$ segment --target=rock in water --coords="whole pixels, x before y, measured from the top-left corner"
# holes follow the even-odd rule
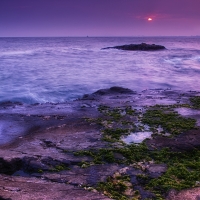
[[[117,94],[134,94],[135,92],[127,88],[120,87],[116,86],[115,86],[113,87],[112,87],[108,89],[101,89],[97,91],[94,93],[92,94],[98,95],[102,95]]]
[[[112,48],[121,50],[136,51],[151,51],[162,50],[167,49],[164,46],[160,45],[150,44],[142,43],[140,44],[133,44],[118,46],[103,48],[104,49],[108,49]]]

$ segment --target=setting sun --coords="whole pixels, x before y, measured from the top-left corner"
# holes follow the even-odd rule
[[[152,21],[152,18],[148,18],[148,21]]]

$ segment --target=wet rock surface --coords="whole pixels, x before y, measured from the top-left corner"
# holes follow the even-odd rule
[[[60,104],[54,104],[48,103],[44,104],[26,105],[8,102],[0,104],[0,136],[1,140],[0,147],[0,199],[73,199],[100,200],[113,199],[109,194],[98,189],[100,183],[105,183],[109,181],[116,184],[121,180],[126,188],[125,194],[128,199],[134,198],[143,199],[147,198],[152,199],[156,198],[154,192],[145,188],[145,185],[149,180],[158,178],[165,174],[169,166],[164,163],[155,163],[151,161],[139,160],[132,163],[125,162],[126,155],[116,151],[113,158],[109,151],[104,153],[105,161],[99,160],[100,155],[97,151],[119,148],[126,148],[123,143],[117,142],[111,143],[110,141],[102,139],[105,135],[104,129],[112,126],[119,130],[119,128],[129,129],[142,132],[141,125],[137,118],[141,118],[146,110],[157,104],[166,105],[170,106],[175,104],[179,106],[189,104],[189,98],[200,93],[192,91],[183,94],[181,91],[163,90],[147,90],[137,93],[128,89],[119,87],[111,87],[113,88],[100,90],[90,95],[84,95],[82,99],[77,100],[73,102],[68,102]],[[144,141],[150,151],[160,150],[166,147],[175,152],[181,152],[195,150],[200,148],[200,133],[198,129],[183,132],[176,136],[170,138],[159,134],[154,134],[151,139]],[[164,194],[167,199],[177,199],[181,193],[174,193]],[[119,117],[122,117],[127,123],[121,124]],[[199,190],[195,189],[196,198],[200,195]],[[194,118],[199,119],[200,115],[196,112]],[[115,119],[117,121],[110,124],[111,119]],[[131,125],[130,120],[137,125]],[[83,154],[76,154],[80,152],[83,152]],[[188,195],[193,193],[187,192]]]
[[[164,46],[160,45],[150,44],[143,43],[139,44],[133,44],[118,46],[103,48],[104,49],[117,49],[121,50],[134,51],[150,51],[165,50],[166,48]]]
[[[145,143],[150,147],[148,148],[154,148],[158,149],[167,148],[171,149],[171,150],[180,152],[180,151],[184,152],[185,151],[189,151],[197,149],[200,149],[200,129],[196,130],[192,130],[181,134],[173,138],[165,138],[161,136],[157,136],[151,140],[149,140]]]

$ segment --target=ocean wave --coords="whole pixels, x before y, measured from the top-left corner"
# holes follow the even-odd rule
[[[93,92],[99,89],[111,87],[116,85],[129,88],[133,90],[140,91],[146,89],[161,88],[166,87],[177,88],[185,90],[195,90],[195,86],[200,83],[199,76],[200,50],[200,38],[195,42],[187,38],[181,41],[177,38],[168,38],[92,38],[89,40],[86,38],[43,38],[9,39],[9,42],[1,45],[2,37],[0,40],[0,56],[1,60],[0,65],[0,101],[8,100],[29,103],[62,102],[80,97],[84,94]],[[114,46],[118,45],[145,42],[149,42],[164,45],[168,50],[160,52],[129,52],[117,50],[105,51],[100,49],[107,46]]]

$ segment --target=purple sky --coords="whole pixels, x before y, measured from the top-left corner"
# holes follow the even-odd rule
[[[159,36],[200,35],[200,0],[0,0],[0,37],[9,36],[82,36]],[[153,21],[147,21],[148,17],[152,17]]]

